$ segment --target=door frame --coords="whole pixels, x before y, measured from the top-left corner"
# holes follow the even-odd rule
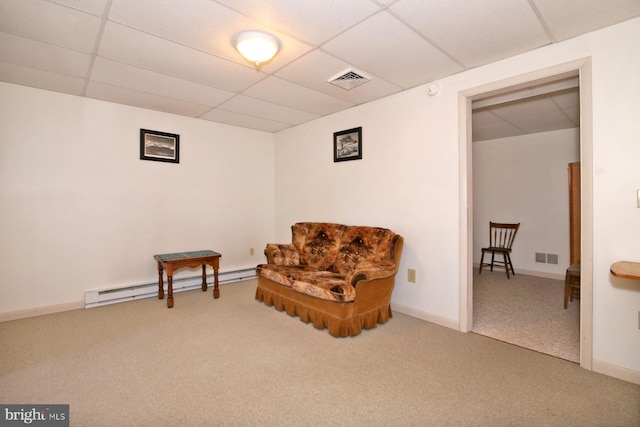
[[[460,173],[459,212],[460,223],[459,260],[460,269],[459,278],[459,331],[464,332],[471,332],[473,324],[473,228],[472,117],[471,105],[473,100],[520,87],[526,87],[533,81],[555,80],[566,75],[578,75],[580,91],[580,151],[581,173],[581,270],[580,325],[580,366],[592,371],[593,357],[593,136],[592,111],[592,69],[591,58],[587,57],[517,76],[493,82],[459,92],[458,97],[459,137],[459,169]]]

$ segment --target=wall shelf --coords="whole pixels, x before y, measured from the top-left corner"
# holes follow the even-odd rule
[[[612,264],[610,268],[611,274],[616,277],[623,278],[631,279],[640,280],[640,263],[637,262],[621,261]]]

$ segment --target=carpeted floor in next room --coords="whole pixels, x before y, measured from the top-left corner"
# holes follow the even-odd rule
[[[476,268],[474,272],[474,295],[473,332],[482,335],[577,363],[580,359],[580,299],[574,299],[564,310],[564,281],[517,274],[508,279],[503,269],[492,271],[484,269],[480,276]]]

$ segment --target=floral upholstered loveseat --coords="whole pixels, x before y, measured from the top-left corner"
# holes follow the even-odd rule
[[[390,302],[403,245],[403,237],[388,229],[362,226],[348,226],[339,224],[303,222],[292,225],[292,243],[282,244],[268,244],[265,251],[268,263],[257,266],[258,285],[255,298],[293,316],[298,316],[305,323],[311,322],[317,329],[327,328],[331,336],[342,337],[358,335],[363,328],[370,329],[392,318]]]

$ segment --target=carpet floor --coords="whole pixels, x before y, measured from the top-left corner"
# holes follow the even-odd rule
[[[582,369],[580,365],[472,333],[467,334],[397,313],[388,322],[355,337],[339,339],[255,300],[256,280],[221,285],[219,300],[198,290],[176,294],[174,308],[166,309],[166,301],[150,298],[84,310],[78,310],[0,323],[0,402],[7,404],[70,404],[70,426],[88,427],[261,426],[628,426],[640,426],[640,386]]]
[[[570,361],[580,363],[580,301],[576,299],[564,310],[564,281],[518,274],[507,279],[504,270],[491,271],[483,269],[483,273],[479,276],[477,268],[474,272],[474,315],[472,332]]]

